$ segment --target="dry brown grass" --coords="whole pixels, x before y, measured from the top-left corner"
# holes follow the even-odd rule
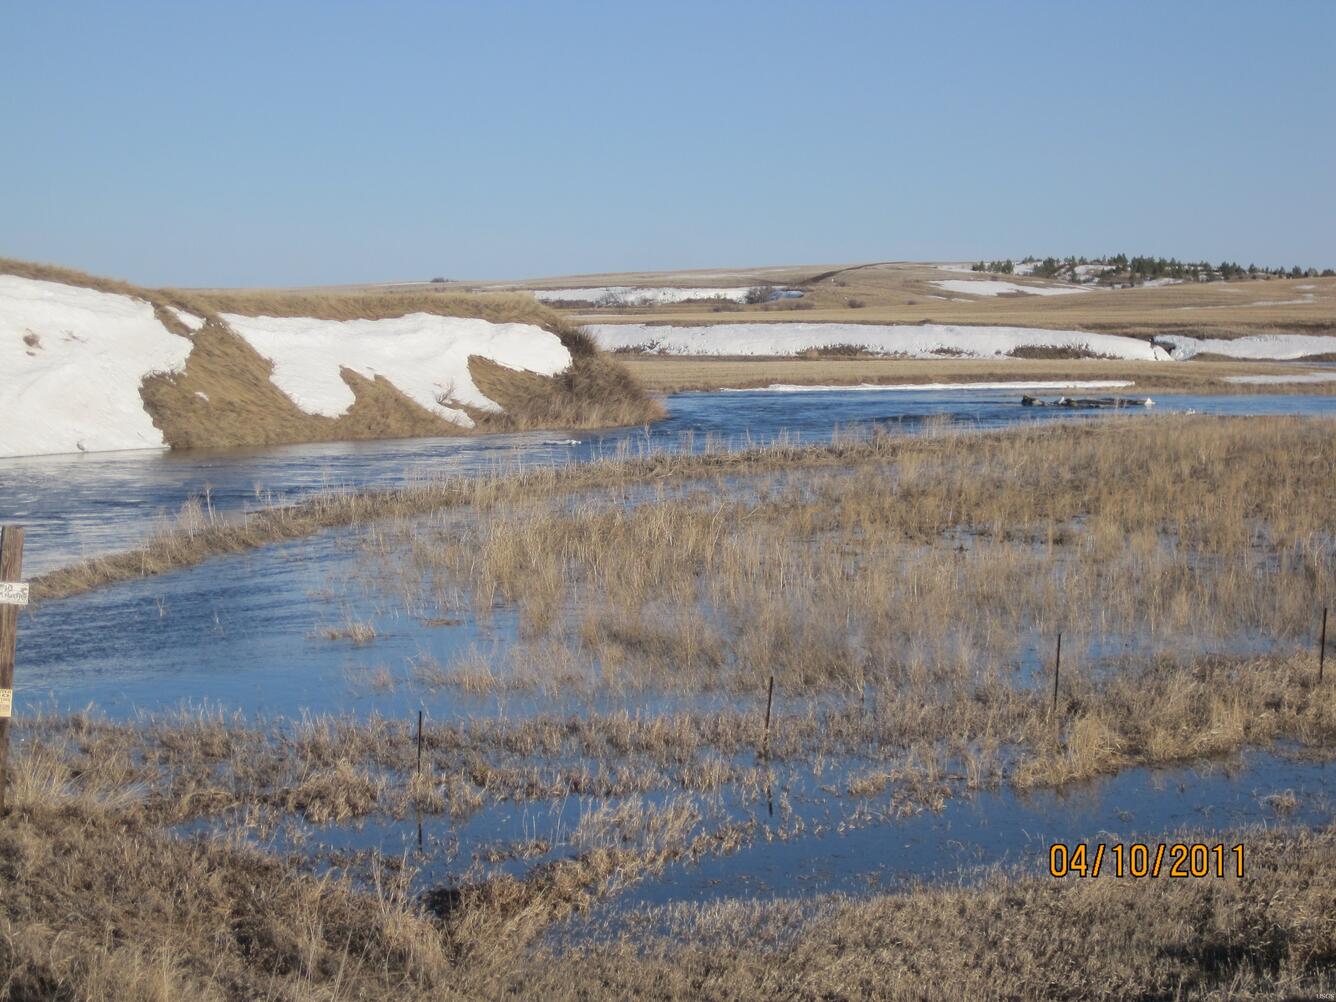
[[[1259,635],[1278,645],[1310,636],[1322,596],[1336,591],[1332,538],[1334,443],[1329,421],[1134,419],[1080,427],[1017,429],[990,435],[947,435],[849,446],[840,469],[802,469],[803,461],[832,455],[832,448],[800,450],[748,481],[719,482],[627,506],[598,497],[553,509],[547,499],[496,505],[463,526],[452,519],[437,532],[417,523],[405,528],[406,551],[392,545],[386,561],[409,582],[435,578],[445,614],[456,613],[459,594],[484,618],[498,602],[517,608],[525,635],[569,643],[576,658],[598,666],[600,684],[754,687],[770,673],[789,686],[901,684],[903,676],[943,665],[1008,664],[1032,635],[1066,631],[1071,645],[1112,636],[1164,655],[1221,649]]]
[[[642,424],[665,417],[666,411],[659,402],[648,397],[645,390],[623,365],[600,353],[577,357],[570,370],[550,378],[510,369],[475,355],[470,359],[469,368],[475,383],[483,393],[502,407],[502,412],[469,411],[481,431],[509,431],[533,428],[603,428]]]
[[[855,901],[828,895],[813,899],[679,907],[642,915],[657,932],[639,933],[626,922],[600,939],[573,944],[543,943],[541,934],[610,891],[688,851],[689,808],[646,812],[636,801],[587,815],[576,838],[590,846],[578,856],[535,867],[525,880],[500,875],[415,896],[403,860],[374,860],[367,879],[316,873],[228,838],[179,840],[161,832],[106,764],[75,774],[25,744],[17,758],[14,809],[0,824],[0,996],[7,999],[244,1000],[522,998],[868,998],[1051,997],[1071,998],[1299,996],[1336,987],[1336,834],[1237,832],[1212,837],[1246,845],[1246,876],[1199,880],[1071,879],[995,874],[973,887],[925,887]],[[297,808],[334,818],[338,802],[357,810],[355,795],[366,781],[345,778],[335,794],[324,791],[329,779],[312,778]],[[207,724],[187,740],[200,746],[227,739],[228,729]]]
[[[387,864],[371,889],[338,876],[312,877],[273,857],[220,841],[174,839],[111,814],[27,807],[0,823],[0,848],[6,892],[0,902],[0,997],[15,1000],[60,999],[90,1000],[285,999],[476,998],[495,970],[511,962],[538,930],[577,907],[620,871],[628,873],[652,864],[625,850],[603,849],[541,869],[525,882],[502,878],[421,903],[408,895],[406,873]]]
[[[1247,393],[1251,392],[1336,393],[1336,383],[1277,386],[1226,383],[1228,376],[1301,373],[1313,371],[1286,364],[1206,361],[1151,363],[1086,359],[1066,361],[1018,359],[992,361],[968,359],[724,359],[618,354],[618,359],[639,383],[653,393],[765,387],[772,384],[829,385],[959,382],[1090,380],[1131,380],[1136,386],[1127,392]]]
[[[161,826],[237,808],[291,812],[318,824],[363,817],[387,798],[384,772],[353,763],[359,753],[403,761],[386,742],[388,724],[358,725],[348,721],[304,721],[283,741],[231,718],[206,715],[118,724],[75,718],[25,722],[25,738],[13,760],[11,813],[0,821],[0,999],[177,999],[186,995],[219,999],[349,999],[398,997],[475,997],[493,971],[511,961],[542,930],[612,890],[687,853],[709,851],[712,836],[692,836],[698,818],[688,801],[669,801],[652,811],[633,800],[586,813],[568,840],[574,855],[537,864],[525,878],[463,874],[458,882],[420,896],[408,892],[414,876],[403,860],[372,855],[364,877],[319,873],[247,846],[246,824],[232,835],[186,840],[170,837]],[[440,810],[462,799],[465,813],[473,809],[469,795],[450,789],[458,774],[403,783],[403,807]],[[285,785],[258,789],[254,779],[274,770],[284,773]],[[216,784],[224,763],[234,787],[229,797]]]
[[[965,998],[1056,999],[1130,999],[1316,998],[1336,987],[1336,834],[1234,834],[1247,844],[1249,867],[1244,879],[1207,880],[1053,879],[998,875],[973,888],[930,888],[858,901],[829,896],[808,904],[792,901],[685,906],[663,917],[671,933],[540,955],[545,974],[524,987],[543,998],[712,999],[820,999],[953,1000]]]
[[[498,323],[529,323],[579,342],[578,327],[528,294],[500,292],[469,294],[457,292],[421,293],[319,292],[256,290],[224,290],[202,291],[174,290],[206,310],[220,314],[229,313],[247,316],[304,317],[332,320],[381,319],[420,313],[460,317],[476,317]]]

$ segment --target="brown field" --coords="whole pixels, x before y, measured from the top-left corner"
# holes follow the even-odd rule
[[[1052,282],[1020,276],[975,275],[944,271],[929,263],[884,262],[868,264],[830,264],[685,271],[592,274],[504,281],[453,281],[441,284],[368,285],[243,293],[246,297],[288,296],[298,292],[319,297],[372,296],[415,300],[458,293],[619,285],[638,286],[748,287],[759,284],[799,288],[807,293],[803,299],[752,306],[704,303],[623,309],[558,309],[575,322],[703,324],[768,321],[990,325],[1005,325],[1092,331],[1146,337],[1164,333],[1217,338],[1278,331],[1319,334],[1336,332],[1336,278],[1268,279],[1117,290],[1048,297],[1021,295],[978,297],[969,302],[949,301],[954,294],[932,285],[932,281],[993,277],[1024,284],[1044,285]],[[237,294],[226,290],[190,290],[190,294],[221,302]],[[850,308],[851,299],[864,305]]]
[[[1014,295],[978,298],[966,303],[949,300],[954,294],[932,285],[932,281],[992,277],[1023,284],[1052,284],[1023,277],[958,274],[917,263],[888,263],[843,268],[818,266],[690,284],[744,286],[752,279],[804,289],[805,298],[757,306],[719,307],[715,305],[673,305],[632,310],[571,311],[579,321],[690,324],[771,321],[987,325],[1001,325],[1090,331],[1144,337],[1165,334],[1182,334],[1201,337],[1228,337],[1276,331],[1317,334],[1336,332],[1336,278],[1256,280],[1089,292],[1059,296]],[[661,273],[649,285],[686,284],[671,273]],[[560,285],[579,286],[591,280],[562,280]],[[630,277],[617,284],[631,284],[636,277]],[[864,304],[851,309],[850,299]]]
[[[762,387],[777,383],[804,385],[876,384],[1037,380],[1131,380],[1136,386],[1109,392],[1136,395],[1143,391],[1197,393],[1246,393],[1251,392],[1336,393],[1336,383],[1274,385],[1228,384],[1225,377],[1262,374],[1303,374],[1313,369],[1282,363],[1222,361],[1202,361],[1157,363],[1093,359],[1059,360],[1012,359],[998,360],[948,359],[829,358],[810,359],[737,359],[623,354],[616,357],[646,390],[655,393]]]

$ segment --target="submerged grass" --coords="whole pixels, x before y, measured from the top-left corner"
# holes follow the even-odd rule
[[[804,448],[785,441],[742,450],[688,444],[686,452],[632,455],[629,443],[615,456],[592,463],[426,481],[390,490],[327,492],[293,503],[263,508],[233,520],[190,509],[134,550],[90,559],[34,579],[34,598],[63,597],[116,581],[161,573],[208,559],[338,528],[361,527],[376,521],[417,516],[444,509],[486,508],[594,491],[847,467],[863,473],[861,517],[873,524],[909,526],[929,539],[960,522],[947,491],[961,490],[973,524],[986,528],[991,519],[1021,518],[1042,528],[1080,517],[1087,505],[1108,508],[1118,527],[1140,526],[1144,514],[1175,527],[1196,524],[1199,507],[1235,541],[1256,521],[1229,522],[1235,514],[1250,513],[1252,484],[1265,488],[1267,510],[1284,533],[1298,520],[1321,526],[1334,494],[1331,422],[1321,419],[1184,416],[1108,418],[1094,424],[1010,429],[985,433],[938,431],[915,437],[877,433]],[[886,487],[920,470],[952,469],[925,493],[900,489],[888,496]],[[897,513],[907,506],[915,526]],[[816,514],[805,516],[819,529]]]
[[[1132,420],[1098,425],[874,441],[738,458],[723,478],[669,489],[666,477],[638,495],[597,493],[599,471],[589,470],[588,492],[559,501],[511,491],[464,519],[421,520],[367,536],[367,548],[394,594],[411,594],[428,582],[419,603],[432,616],[472,614],[485,621],[497,607],[518,609],[521,632],[536,646],[564,645],[595,688],[637,687],[689,691],[712,687],[755,692],[771,674],[788,690],[902,688],[921,679],[975,681],[982,671],[1001,678],[1035,640],[1066,633],[1072,684],[1113,661],[1100,645],[1182,659],[1205,651],[1283,650],[1311,640],[1323,597],[1336,591],[1335,440],[1326,421]],[[511,648],[508,665],[472,666],[473,677],[540,677],[561,659],[539,651],[543,670],[525,670],[526,647]],[[665,460],[668,473],[707,471],[709,458]]]
[[[977,886],[928,888],[856,901],[832,895],[814,901],[730,902],[657,911],[645,917],[664,932],[539,954],[547,974],[528,987],[543,998],[831,999],[836,998],[951,1000],[966,998],[1129,999],[1316,998],[1336,985],[1336,834],[1230,833],[1230,840],[1245,839],[1250,861],[1245,877],[1208,880],[1054,879],[998,874]]]
[[[1210,841],[1245,842],[1246,875],[1194,880],[1116,878],[1054,880],[999,872],[968,887],[922,887],[855,900],[826,894],[809,901],[761,901],[669,908],[627,917],[592,938],[563,942],[544,935],[609,892],[694,850],[694,811],[680,802],[649,811],[638,799],[586,813],[571,840],[578,854],[535,866],[525,878],[499,874],[417,894],[407,859],[376,858],[361,878],[335,868],[320,872],[228,837],[170,838],[100,754],[97,769],[77,773],[33,752],[30,742],[17,759],[13,811],[0,822],[0,997],[11,999],[265,999],[482,998],[661,999],[1059,997],[1068,998],[1304,996],[1336,985],[1336,833],[1214,832]],[[191,735],[176,725],[175,736],[200,747],[231,740],[225,720],[203,721]],[[334,767],[332,782],[353,811],[368,783]],[[313,779],[308,804],[335,802]]]

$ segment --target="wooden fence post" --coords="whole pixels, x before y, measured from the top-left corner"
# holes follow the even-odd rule
[[[7,762],[14,679],[15,655],[19,608],[27,604],[28,586],[21,582],[22,555],[24,531],[22,526],[0,526],[0,816],[6,811]]]
[[[1057,635],[1052,703],[1052,710],[1056,717],[1058,706],[1058,700],[1059,682],[1061,658],[1062,634],[1060,631]]]
[[[1323,678],[1327,638],[1328,607],[1323,608],[1319,645],[1319,666],[1318,681],[1321,685]]]
[[[771,715],[774,687],[774,677],[772,674],[769,679],[769,683],[763,735],[763,745],[762,756],[763,760],[768,760],[768,749],[771,719]]]

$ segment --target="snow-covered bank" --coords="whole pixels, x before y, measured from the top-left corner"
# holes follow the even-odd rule
[[[1186,359],[1203,353],[1244,360],[1293,360],[1317,355],[1336,354],[1336,336],[1285,334],[1264,334],[1231,339],[1199,339],[1181,335],[1169,335],[1157,337],[1155,342],[1168,348],[1174,359]]]
[[[838,385],[772,384],[762,388],[740,389],[725,388],[722,392],[754,393],[759,392],[783,393],[873,391],[910,392],[1026,390],[1107,389],[1132,387],[1135,382],[1127,380],[1065,380],[1061,381],[1007,381],[985,382],[874,384]]]
[[[1042,286],[1023,285],[1003,280],[941,280],[930,283],[947,291],[972,295],[990,297],[1007,294],[1020,294],[1048,296],[1089,293],[1089,289],[1077,287]]]
[[[1105,334],[1010,327],[978,327],[943,325],[871,325],[828,323],[755,323],[684,327],[639,324],[621,325],[591,325],[588,329],[603,349],[640,350],[678,355],[729,356],[792,356],[814,349],[849,347],[876,354],[912,358],[971,357],[976,358],[1001,358],[1018,349],[1062,349],[1119,359],[1161,361],[1171,358],[1164,349],[1138,339]]]
[[[145,300],[47,281],[0,274],[0,438],[0,455],[37,455],[166,447],[164,437],[147,413],[139,391],[144,378],[154,373],[180,371],[191,350],[192,342],[167,330]]]
[[[173,306],[153,305],[152,296],[106,292],[59,282],[0,273],[0,457],[163,448],[220,436],[224,445],[248,444],[248,429],[227,428],[238,408],[253,408],[257,441],[312,434],[310,426],[290,431],[267,425],[262,393],[246,398],[248,382],[214,384],[206,374],[183,375],[206,318]],[[429,413],[468,429],[475,424],[461,405],[495,413],[501,408],[475,385],[467,363],[475,354],[511,369],[553,376],[572,365],[571,354],[556,335],[530,323],[501,323],[420,313],[392,319],[346,321],[225,315],[222,319],[231,330],[209,342],[211,352],[237,351],[237,369],[244,367],[243,340],[273,364],[272,383],[307,414],[335,418],[346,413],[357,398],[341,374],[345,368],[370,379],[380,376]],[[406,424],[372,416],[382,427],[404,431]]]
[[[223,320],[273,365],[273,382],[304,412],[338,418],[353,405],[356,396],[340,375],[344,367],[368,378],[383,376],[417,404],[443,418],[468,428],[474,423],[460,407],[446,405],[446,401],[492,411],[500,409],[475,386],[467,365],[470,356],[478,355],[511,369],[526,370],[549,376],[564,371],[571,363],[570,353],[554,335],[534,325],[514,323],[495,324],[484,320],[417,313],[391,319],[334,321],[299,318],[251,317],[225,313]]]
[[[1226,382],[1238,384],[1267,385],[1306,384],[1318,384],[1332,382],[1336,382],[1336,372],[1284,375],[1250,375],[1225,377]]]

